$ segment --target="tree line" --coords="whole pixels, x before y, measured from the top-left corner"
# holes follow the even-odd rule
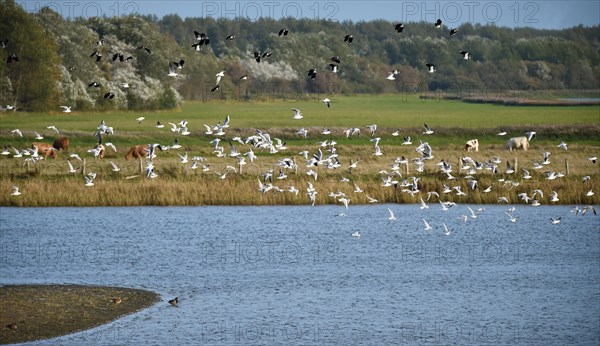
[[[530,28],[511,28],[466,23],[454,29],[443,25],[438,29],[425,22],[405,23],[401,33],[394,30],[395,22],[380,20],[355,22],[289,18],[278,20],[268,19],[182,18],[176,15],[154,16],[91,17],[67,20],[49,8],[43,8],[37,13],[27,13],[11,0],[0,1],[0,31],[7,42],[2,58],[15,54],[20,60],[0,65],[0,103],[24,110],[48,111],[57,110],[59,105],[71,105],[74,110],[151,109],[175,108],[182,100],[221,98],[254,99],[264,97],[296,97],[310,93],[374,93],[470,89],[522,90],[539,89],[598,89],[600,84],[600,26],[589,27],[579,26],[561,30],[542,30]],[[169,65],[184,60],[178,77],[167,76]],[[211,40],[197,49],[191,46],[199,42],[193,31],[204,34]],[[428,73],[426,63],[435,64],[436,73]],[[306,72],[316,68],[316,78],[310,78]],[[394,70],[398,71],[393,81],[385,78]],[[460,51],[469,51],[470,59],[463,59]],[[216,88],[216,74],[225,71]],[[344,37],[350,34],[354,37],[351,43],[345,42]],[[265,55],[258,63],[254,52]],[[336,74],[332,72],[330,64],[338,65]],[[281,29],[287,30],[287,35],[278,35]],[[331,57],[338,57],[340,62],[332,62]]]

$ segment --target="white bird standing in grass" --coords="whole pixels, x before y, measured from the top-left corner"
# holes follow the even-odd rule
[[[21,195],[21,192],[20,192],[18,187],[15,185],[12,186],[12,191],[11,196],[17,196]]]

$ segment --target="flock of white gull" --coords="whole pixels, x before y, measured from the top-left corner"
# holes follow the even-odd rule
[[[463,196],[473,192],[488,193],[492,191],[494,184],[480,190],[476,176],[486,170],[498,176],[498,186],[508,191],[521,185],[516,179],[517,171],[507,160],[506,167],[502,172],[503,161],[497,156],[481,162],[466,156],[461,158],[460,167],[456,168],[443,159],[435,164],[441,176],[447,179],[442,191],[420,191],[420,178],[416,175],[404,178],[401,170],[412,165],[416,173],[425,172],[425,162],[434,158],[433,151],[428,142],[420,140],[414,150],[419,156],[415,158],[398,157],[389,163],[389,170],[379,171],[382,186],[394,188],[419,200],[421,210],[430,209],[429,202],[435,197],[444,212],[457,204],[442,200],[442,196],[454,195]],[[212,125],[203,124],[205,135],[214,137],[210,142],[213,154],[218,158],[237,160],[237,164],[227,164],[225,170],[214,173],[221,179],[226,179],[229,174],[243,174],[243,166],[258,159],[254,150],[270,154],[281,153],[287,150],[286,143],[279,138],[271,137],[266,131],[258,130],[244,138],[237,136],[227,139],[229,153],[222,144],[231,120],[228,114],[223,123]],[[303,158],[306,169],[304,173],[316,181],[323,168],[329,171],[352,173],[358,166],[359,160],[351,161],[345,166],[337,154],[336,141],[331,138],[318,143],[318,147],[296,153]],[[301,190],[288,183],[284,189],[274,182],[285,182],[290,172],[299,173],[301,165],[297,163],[296,156],[278,159],[276,164],[277,174],[274,169],[268,169],[258,180],[258,192],[263,195],[269,192],[274,194],[289,193],[297,196]],[[171,146],[150,142],[143,152],[145,163],[143,175],[149,179],[157,178],[160,172],[156,169],[155,160],[160,151],[182,149],[177,137]],[[118,148],[109,142],[102,143],[102,136],[114,135],[115,130],[102,121],[96,129],[97,145],[86,152],[96,158],[103,158],[105,150],[109,148],[116,152]],[[36,147],[19,150],[5,145],[0,155],[15,158],[24,158],[25,163],[36,163],[44,159],[46,153],[40,153]],[[189,156],[187,152],[177,153],[180,165],[185,165],[190,170],[200,169],[205,172],[212,170],[204,156]],[[541,205],[545,196],[541,189],[535,189],[530,193],[520,192],[515,195],[526,204],[534,207]],[[187,120],[176,123],[169,122],[169,128],[157,121],[155,128],[160,129],[166,128],[177,135],[186,136],[191,134]],[[379,144],[382,138],[377,136],[377,124],[366,125],[373,147],[373,156],[384,156]],[[340,183],[353,187],[354,197],[363,194],[367,203],[380,203],[377,199],[370,196],[350,179],[342,175]],[[327,196],[348,209],[352,199],[347,194],[339,190],[330,192]],[[306,194],[311,205],[315,205],[318,192],[311,181],[307,179]],[[197,51],[211,42],[206,34],[195,32],[197,41],[193,46]],[[533,160],[531,169],[538,170],[550,164],[550,152],[544,152],[541,162]],[[466,207],[469,212],[459,218],[465,222],[470,219],[475,219],[486,209]],[[177,77],[185,61],[169,62],[168,76]],[[592,204],[581,208],[576,207],[571,210],[575,215],[597,214]],[[352,127],[342,131],[346,138],[361,137],[361,128]],[[564,177],[564,173],[547,170],[544,179],[552,180]],[[85,186],[92,187],[98,174],[90,172],[85,175]],[[331,57],[330,72],[338,73],[340,61],[339,57]],[[256,51],[252,53],[257,62],[271,56],[271,52]],[[214,92],[220,88],[220,83],[226,72],[224,69],[216,74]],[[300,120],[305,118],[299,108],[292,108],[292,120]],[[516,222],[519,217],[512,215],[515,210],[514,204],[506,212],[509,222]],[[308,128],[299,128],[295,135],[307,139],[309,132]],[[551,204],[559,201],[558,192],[552,191],[547,199]],[[522,181],[529,181],[532,177],[528,169],[522,168]],[[435,132],[425,123],[422,135],[427,137]],[[71,161],[67,159],[68,173],[72,174],[78,172]],[[394,80],[399,70],[388,72],[386,80]],[[452,184],[460,179],[466,183],[468,192],[462,190],[461,185]],[[406,136],[401,144],[405,146],[413,146],[411,138]],[[436,72],[435,64],[426,63],[428,73]],[[331,136],[333,132],[328,128],[323,128],[320,135]],[[116,162],[110,161],[111,169],[117,173],[120,169]],[[308,77],[315,79],[317,68],[308,70]],[[19,196],[22,192],[14,185],[11,196]],[[33,130],[34,140],[43,140],[43,135]],[[462,59],[469,60],[472,56],[466,51],[461,51]],[[423,218],[424,231],[432,230],[431,225]],[[498,197],[498,204],[509,203],[508,197]],[[400,34],[404,29],[404,24],[397,24],[394,29]],[[561,216],[550,219],[550,224],[560,224]],[[320,100],[330,109],[332,100],[325,98]],[[69,153],[71,159],[83,161],[77,153]],[[397,220],[392,210],[388,208],[390,222]],[[567,144],[561,141],[556,147],[568,151]],[[18,129],[13,129],[12,134],[23,138],[23,133]],[[344,37],[345,42],[351,43],[355,37],[349,34]],[[101,52],[95,51],[92,55],[98,62],[101,58]],[[443,231],[447,236],[453,232],[443,223]],[[71,113],[71,106],[60,106],[63,112]],[[535,137],[536,132],[527,132],[528,141]],[[289,30],[281,29],[278,36],[286,36]],[[590,188],[585,197],[590,198],[595,194]],[[136,120],[141,125],[146,118],[139,116]],[[400,129],[391,133],[392,136],[400,136]],[[55,125],[46,128],[59,133]],[[105,98],[112,99],[115,95],[108,92]],[[441,20],[434,24],[435,29],[441,27]],[[589,161],[595,164],[597,157],[589,157]],[[5,106],[2,110],[15,109],[15,106]],[[236,146],[245,147],[246,152],[242,153]],[[583,183],[590,181],[590,176],[584,176]],[[507,131],[501,130],[497,135],[504,136]],[[451,29],[450,36],[456,35],[456,29]],[[236,35],[229,35],[226,40],[233,40]],[[356,231],[351,236],[360,237],[360,232]],[[151,53],[146,46],[137,47]],[[248,78],[245,74],[238,79]],[[458,171],[461,176],[452,175]],[[97,44],[103,44],[101,39]]]
[[[511,191],[520,185],[519,180],[528,181],[533,177],[527,168],[521,168],[522,175],[518,177],[514,167],[507,161],[505,170],[501,168],[503,162],[497,155],[481,163],[468,156],[463,156],[458,170],[449,162],[443,159],[434,164],[441,177],[445,177],[447,181],[441,191],[421,191],[418,174],[404,178],[402,171],[412,166],[417,174],[425,171],[426,162],[434,158],[433,151],[428,142],[420,140],[413,148],[418,157],[409,159],[404,156],[397,157],[388,163],[389,170],[383,169],[378,172],[383,187],[389,187],[411,195],[420,203],[420,210],[430,209],[429,203],[436,200],[441,210],[446,211],[457,203],[443,200],[443,196],[465,196],[469,193],[490,193],[493,188]],[[348,172],[338,181],[345,186],[351,186],[354,196],[364,195],[366,203],[380,203],[377,199],[370,196],[356,183],[351,181],[352,172],[359,167],[359,160],[351,160],[345,165],[337,153],[337,142],[332,137],[316,143],[314,149],[301,151],[288,157],[278,158],[274,168],[266,170],[257,182],[260,195],[288,193],[298,196],[300,191],[295,185],[289,185],[291,171],[298,177],[299,172],[311,177],[306,181],[306,196],[314,207],[318,193],[313,184],[324,172]],[[226,131],[230,126],[231,117],[227,115],[224,121],[213,125],[202,124],[215,158],[222,158],[225,169],[215,173],[219,179],[226,179],[229,174],[243,174],[243,168],[248,162],[252,163],[259,158],[254,151],[268,154],[285,153],[288,149],[285,142],[279,138],[271,137],[266,131],[258,130],[246,137],[233,136],[228,140]],[[144,150],[145,158],[144,176],[149,179],[158,178],[160,173],[155,164],[155,160],[161,151],[178,150],[179,164],[192,171],[199,169],[206,173],[212,169],[205,156],[190,156],[187,151],[181,152],[182,147],[177,137],[172,144],[149,143]],[[102,121],[94,132],[100,143],[85,152],[91,157],[101,158],[105,150],[117,151],[117,147],[109,141],[102,144],[102,137],[115,135],[115,129]],[[24,163],[36,164],[46,156],[34,147],[20,150],[14,147],[5,146],[0,155],[13,158],[24,158]],[[544,192],[539,188],[530,192],[514,192],[523,203],[532,207],[539,206],[545,201]],[[157,121],[155,127],[164,131],[171,131],[175,136],[187,136],[191,134],[188,121],[183,120],[177,123],[169,122],[167,126]],[[369,133],[372,144],[372,156],[383,156],[376,124],[365,126]],[[348,209],[351,202],[350,193],[339,190],[329,192],[327,196]],[[480,190],[476,176],[484,171],[498,177],[497,188],[493,184]],[[550,164],[550,152],[544,152],[541,162],[532,159],[532,170],[542,169]],[[77,153],[70,153],[67,162],[66,172],[73,174],[81,171],[81,167],[75,168],[70,159],[84,161]],[[471,209],[467,207],[468,212],[459,218],[465,222],[470,219],[476,219],[486,208]],[[361,137],[361,129],[353,127],[340,132],[340,136],[348,138]],[[576,215],[597,214],[592,204],[581,208],[576,207],[571,210]],[[547,170],[545,174],[546,181],[564,178],[564,173]],[[98,174],[90,172],[85,175],[85,186],[92,187]],[[519,217],[513,215],[515,208],[514,204],[506,212],[509,222],[516,222]],[[551,204],[559,201],[558,192],[552,191],[546,199]],[[299,108],[292,108],[292,120],[304,119]],[[309,131],[304,127],[295,132],[298,137],[307,138]],[[431,135],[435,132],[424,123],[423,136]],[[113,172],[117,172],[121,169],[116,162],[108,161]],[[31,130],[34,140],[42,140],[44,135]],[[498,197],[498,204],[509,204],[509,197]],[[17,186],[13,186],[12,196],[18,196],[22,193]],[[332,136],[330,128],[322,128],[321,135]],[[408,135],[401,144],[406,146],[413,145]],[[567,144],[561,141],[556,148],[567,151]],[[302,171],[302,164],[298,164],[296,154],[301,156],[306,168]],[[465,181],[468,191],[463,191],[461,185],[452,182]],[[397,219],[392,210],[388,208],[390,222]],[[11,131],[14,136],[24,136],[19,128]],[[553,224],[560,224],[561,216],[549,220]],[[424,228],[427,232],[433,228],[423,219]],[[51,125],[46,128],[59,134],[59,129]],[[443,224],[444,233],[448,235],[453,231]],[[134,120],[139,124],[144,123],[145,117],[139,117]],[[591,176],[583,176],[582,183],[590,182]],[[589,157],[590,164],[596,164],[597,157]],[[585,196],[591,198],[595,193],[590,189]],[[399,137],[400,129],[390,134]],[[497,134],[502,136],[507,134],[502,130]],[[529,132],[528,137],[533,139],[534,133]],[[279,181],[287,187],[278,186]],[[140,175],[125,177],[131,179]],[[353,236],[361,236],[356,231]],[[344,212],[338,216],[347,216]],[[222,145],[227,140],[228,146]]]

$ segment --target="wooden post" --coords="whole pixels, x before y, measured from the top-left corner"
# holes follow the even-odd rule
[[[566,174],[569,175],[570,173],[568,159],[565,159]]]
[[[139,157],[139,161],[140,175],[143,175],[143,162],[141,157]]]
[[[294,155],[293,157],[294,169],[294,173],[297,174],[298,172],[298,165],[296,164],[296,160]]]
[[[406,168],[406,174],[408,177],[409,173],[409,163],[408,160],[405,164]]]
[[[85,177],[86,173],[86,159],[84,158],[82,162],[82,175],[84,175]]]
[[[515,174],[518,170],[518,158],[515,158],[514,168],[515,172]]]

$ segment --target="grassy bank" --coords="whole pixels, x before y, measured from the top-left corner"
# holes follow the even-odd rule
[[[306,190],[309,181],[318,189],[316,204],[337,203],[335,199],[327,197],[330,192],[344,192],[354,204],[367,202],[366,194],[383,202],[413,203],[430,191],[442,192],[444,184],[460,187],[467,195],[443,194],[441,199],[467,203],[496,203],[499,197],[506,197],[511,203],[519,202],[516,195],[522,191],[530,195],[538,188],[545,194],[541,204],[550,204],[547,196],[554,190],[560,195],[557,204],[598,203],[600,194],[600,169],[587,158],[600,155],[600,106],[560,107],[514,107],[440,100],[419,100],[417,95],[339,96],[330,109],[316,99],[263,102],[235,102],[229,101],[189,102],[180,110],[173,112],[78,114],[38,114],[0,113],[0,144],[21,149],[31,145],[34,130],[43,133],[48,143],[59,135],[45,127],[54,125],[72,141],[68,153],[61,152],[58,159],[29,164],[11,155],[0,156],[0,206],[84,206],[302,204],[310,203]],[[205,134],[203,124],[212,125],[222,122],[227,114],[231,115],[231,122],[220,142],[228,155],[231,141],[242,154],[252,147],[231,140],[235,137],[247,138],[259,129],[285,142],[287,148],[274,154],[256,149],[257,160],[244,166],[242,173],[231,170],[224,180],[216,172],[224,173],[231,166],[239,170],[238,159],[231,157],[215,157],[211,142],[216,136]],[[421,192],[415,195],[402,192],[404,187],[383,187],[381,170],[390,172],[396,158],[404,156],[409,160],[420,156],[414,148],[421,141],[427,141],[433,149],[434,158],[426,161],[423,172],[416,172],[414,164],[402,165],[394,179],[400,182],[418,177]],[[134,144],[157,143],[170,146],[177,136],[182,149],[160,152],[155,162],[157,179],[147,179],[140,172],[140,162],[124,160],[127,149]],[[308,167],[299,153],[305,150],[312,156],[320,148],[318,142],[335,139],[340,168]],[[96,138],[92,134],[102,119],[115,128],[115,134],[104,137],[117,147],[117,152],[108,149],[104,160],[96,160],[86,151],[95,145]],[[488,170],[479,170],[470,179],[459,158],[468,156],[481,163],[489,162],[494,155],[500,158],[497,175]],[[538,132],[528,151],[508,152],[503,149],[508,137],[524,135],[528,131]],[[292,185],[301,191],[298,195],[273,189],[263,194],[258,191],[258,181],[269,169],[274,171],[273,185],[285,191]],[[191,163],[181,164],[178,154],[205,157],[208,171],[190,169]],[[280,170],[277,161],[283,158],[294,158],[299,168],[286,171],[288,178],[276,180]],[[373,144],[366,125],[378,124],[377,134],[384,156],[373,156]],[[170,132],[168,122],[177,123],[185,118],[189,122],[190,136],[183,136]],[[479,138],[480,151],[466,154],[463,148],[465,140]],[[436,164],[443,160],[452,163],[454,179],[449,180]],[[77,173],[68,173],[69,153],[76,153],[86,160],[85,166],[71,157]],[[346,138],[342,131],[350,127],[362,128],[362,138]],[[550,163],[536,171],[532,161],[542,162],[542,152],[550,152]],[[83,172],[98,173],[93,187],[84,186]],[[543,174],[548,171],[563,172],[565,177],[549,180]],[[300,108],[304,116],[302,120],[292,120],[292,107]],[[424,121],[434,129],[434,134],[427,136],[422,134]],[[518,166],[515,173],[505,173],[507,161]],[[471,191],[467,182],[472,179],[478,179],[479,189]],[[12,185],[18,186],[23,195],[11,197]],[[301,127],[309,130],[307,139],[296,133]],[[404,136],[410,136],[414,145],[402,145]],[[568,151],[556,147],[561,140],[568,143]],[[15,127],[23,131],[23,138],[10,133]],[[349,173],[350,160],[359,162],[358,167]],[[305,174],[311,169],[318,173],[318,180]],[[122,171],[113,172],[109,160],[118,165]],[[323,126],[332,130],[330,135],[320,134]],[[523,169],[529,170],[533,178],[525,179]],[[353,193],[356,183],[365,193]],[[501,128],[508,132],[507,136],[496,135]],[[166,128],[156,129],[156,121],[160,121]],[[135,120],[139,115],[146,118],[141,124]],[[481,191],[492,185],[491,193]],[[583,176],[591,176],[587,182],[582,182]],[[341,182],[342,178],[350,179],[349,183]],[[401,135],[391,136],[398,129]],[[325,156],[330,154],[321,146]],[[586,197],[589,190],[596,193]]]
[[[0,337],[0,344],[18,343],[51,338],[92,328],[148,307],[159,301],[159,295],[152,292],[135,289],[112,287],[65,285],[15,285],[15,286],[0,286],[0,323],[2,327]],[[121,298],[119,303],[114,302],[112,298]]]

